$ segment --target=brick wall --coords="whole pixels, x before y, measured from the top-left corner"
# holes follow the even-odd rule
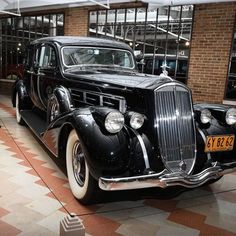
[[[235,19],[236,9],[236,3],[221,3],[219,4],[204,4],[195,6],[195,14],[192,32],[191,49],[189,65],[189,75],[188,86],[192,89],[194,102],[198,102],[199,101],[217,103],[222,103],[223,100],[227,76],[229,61]]]
[[[64,34],[67,35],[72,36],[70,35],[79,36],[87,36],[88,30],[88,9],[86,8],[69,8],[65,10],[65,21]]]

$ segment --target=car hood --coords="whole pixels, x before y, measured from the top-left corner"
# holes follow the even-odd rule
[[[115,71],[107,72],[100,72],[98,71],[94,72],[68,71],[70,72],[65,72],[64,75],[69,79],[77,80],[75,79],[77,79],[89,81],[111,85],[115,85],[127,87],[138,88],[143,88],[150,89],[155,88],[159,85],[173,80],[170,77],[166,76],[156,76],[144,74],[136,72],[119,72]]]

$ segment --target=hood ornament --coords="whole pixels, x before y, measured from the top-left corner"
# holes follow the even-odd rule
[[[165,59],[164,62],[162,66],[161,65],[162,70],[162,74],[161,72],[160,76],[164,76],[164,77],[168,76],[168,73],[167,68],[171,68],[169,66],[168,67]]]
[[[187,167],[187,165],[185,161],[181,161],[179,164],[179,166],[181,171],[186,171]]]

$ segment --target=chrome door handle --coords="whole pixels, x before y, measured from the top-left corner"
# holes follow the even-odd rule
[[[36,75],[39,76],[44,76],[45,74],[40,72]]]
[[[25,71],[30,74],[34,74],[34,71],[29,70]]]

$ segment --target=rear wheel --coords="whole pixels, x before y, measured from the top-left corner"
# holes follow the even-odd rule
[[[60,109],[59,104],[57,98],[53,95],[52,95],[48,102],[47,113],[47,121],[49,125],[60,113]]]
[[[18,91],[16,94],[16,119],[18,124],[23,125],[24,125],[24,120],[23,120],[21,115],[20,112],[21,106],[21,102]]]
[[[80,141],[78,136],[75,130],[72,130],[69,135],[67,142],[66,153],[66,159],[67,173],[70,186],[72,192],[75,197],[81,202],[85,204],[91,203],[93,199],[95,194],[94,193],[98,188],[97,182],[92,176],[90,173],[89,168],[87,164],[86,157],[84,151],[83,145]]]

